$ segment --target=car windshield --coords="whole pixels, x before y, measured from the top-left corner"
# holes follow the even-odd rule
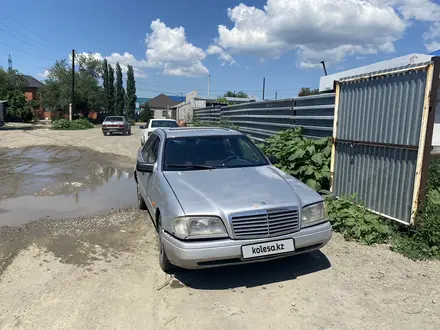
[[[165,147],[163,163],[164,171],[202,170],[219,168],[250,167],[268,165],[267,160],[255,145],[247,138],[241,135],[208,136],[194,137],[171,138],[167,139]]]
[[[104,120],[107,121],[123,121],[123,117],[115,116],[111,116],[109,117],[108,117]]]
[[[151,127],[178,127],[178,123],[176,121],[170,120],[153,120],[152,123]]]

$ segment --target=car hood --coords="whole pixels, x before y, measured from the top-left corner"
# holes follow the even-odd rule
[[[318,201],[323,199],[317,193],[288,175],[272,166],[237,168],[207,170],[166,172],[164,174],[168,181],[186,214],[217,214],[223,216],[231,213],[252,210],[258,208],[268,208],[284,206],[295,206],[302,207],[305,203],[310,203],[310,200]],[[299,197],[298,191],[306,197]],[[298,190],[294,187],[297,183]]]

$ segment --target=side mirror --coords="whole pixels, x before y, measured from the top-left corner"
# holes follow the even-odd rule
[[[136,171],[141,172],[151,173],[153,172],[154,164],[150,164],[141,162],[137,162],[136,167]]]
[[[140,127],[139,125],[139,129],[145,129],[145,125],[141,125]]]
[[[273,156],[269,156],[267,157],[269,161],[272,165],[275,165],[278,161],[277,157],[272,155]]]

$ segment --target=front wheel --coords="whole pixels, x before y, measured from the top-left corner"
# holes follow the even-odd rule
[[[160,267],[165,273],[169,273],[173,270],[173,266],[169,260],[166,254],[162,240],[161,231],[161,218],[159,214],[159,218],[157,224],[158,237],[159,257],[159,263]]]

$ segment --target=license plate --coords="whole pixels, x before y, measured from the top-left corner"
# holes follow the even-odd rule
[[[287,239],[283,240],[266,242],[250,245],[242,246],[242,255],[244,259],[264,256],[271,255],[281,254],[289,252],[293,252],[295,250],[294,243],[293,239]]]

